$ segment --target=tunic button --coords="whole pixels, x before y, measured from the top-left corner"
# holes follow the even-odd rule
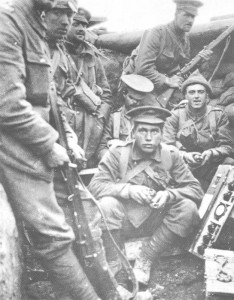
[[[41,63],[45,63],[47,61],[43,58],[41,58],[40,61]]]

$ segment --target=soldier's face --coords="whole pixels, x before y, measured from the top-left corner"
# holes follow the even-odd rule
[[[39,9],[45,10],[49,10],[53,8],[56,5],[57,1],[58,0],[34,0],[36,5]]]
[[[201,110],[205,105],[206,107],[208,95],[207,94],[206,89],[203,85],[199,84],[195,84],[187,87],[186,90],[185,98],[188,100],[188,104],[191,109],[197,111]]]
[[[71,27],[70,28],[69,32],[67,37],[70,42],[75,43],[79,43],[85,40],[85,36],[87,25],[83,23],[76,20],[74,20]]]
[[[46,13],[45,18],[45,19],[47,26],[47,34],[49,41],[58,41],[64,38],[66,35],[72,22],[74,14],[72,10],[68,9],[66,9],[54,8]]]
[[[156,152],[157,149],[161,141],[162,137],[162,131],[160,126],[156,125],[147,124],[143,123],[140,123],[136,125],[136,126],[133,133],[133,137],[135,140],[135,144],[139,152],[146,155],[150,155]]]
[[[180,10],[176,12],[175,19],[176,26],[182,31],[185,32],[189,32],[191,29],[193,25],[195,18],[195,16],[187,12]]]
[[[145,95],[145,93],[142,93],[129,88],[128,88],[125,95],[124,94],[125,102],[125,106],[127,110],[129,110],[136,107],[140,105]]]

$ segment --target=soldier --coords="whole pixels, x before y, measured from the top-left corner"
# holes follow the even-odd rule
[[[149,105],[150,101],[152,105],[155,97],[150,93],[153,89],[153,83],[148,79],[142,76],[134,74],[130,74],[128,75],[122,75],[121,80],[124,85],[123,92],[124,102],[124,106],[117,111],[111,114],[109,122],[105,126],[103,134],[99,147],[97,151],[97,156],[99,160],[101,159],[109,147],[121,141],[126,141],[130,136],[131,128],[131,124],[130,117],[126,114],[131,109],[140,105]]]
[[[105,215],[110,229],[117,242],[121,244],[121,238],[151,236],[150,240],[143,245],[140,255],[135,262],[134,271],[138,281],[147,284],[149,280],[150,269],[153,262],[167,249],[180,238],[184,238],[190,235],[199,221],[197,206],[201,201],[203,193],[199,183],[193,176],[181,157],[178,150],[173,146],[169,146],[161,143],[163,125],[166,118],[170,115],[169,111],[153,106],[145,106],[132,109],[128,114],[132,118],[133,126],[132,132],[133,140],[122,145],[111,148],[105,155],[99,165],[99,172],[95,174],[89,186],[92,192],[100,202],[101,207]],[[103,229],[103,239],[106,250],[107,260],[115,273],[121,272],[121,266],[117,254],[111,245],[107,232]],[[170,185],[170,178],[174,183]]]
[[[158,95],[168,88],[180,88],[183,80],[178,74],[180,68],[190,61],[190,43],[188,33],[191,29],[198,12],[198,8],[202,6],[202,2],[195,0],[174,0],[176,7],[175,17],[173,21],[166,25],[157,26],[150,30],[146,30],[137,49],[133,51],[131,58],[128,65],[124,70],[125,73],[132,72],[139,74],[148,78],[153,82],[156,95]],[[204,50],[199,54],[207,61],[213,51],[208,50]],[[182,95],[178,95],[179,99]]]
[[[69,90],[70,96],[72,91],[75,93],[74,84],[72,81],[72,75],[73,71],[71,63],[71,59],[66,52],[63,42],[68,29],[72,22],[73,12],[69,5],[69,1],[65,0],[58,0],[54,8],[45,14],[45,18],[47,26],[47,39],[51,56],[53,75],[56,86],[57,94],[54,99],[59,105],[61,110],[69,111],[63,100],[63,96]],[[100,285],[97,278],[91,283],[94,283],[99,294],[103,300],[121,299],[119,292],[115,288],[116,282],[114,282],[112,274],[111,274],[106,260],[101,238],[101,231],[99,227],[100,219],[100,215],[96,207],[91,202],[86,200],[84,203],[84,210],[87,216],[87,224],[80,224],[84,228],[89,225],[92,241],[86,241],[87,244],[90,243],[95,247],[94,252],[99,255],[95,260],[99,262],[94,264],[95,266],[99,264],[98,270],[94,266],[92,269],[92,273],[98,272],[99,276],[101,277],[101,268],[103,271],[103,278],[105,275],[105,280],[108,280],[109,287],[105,284]],[[58,203],[63,208],[67,222],[72,226],[76,234],[77,243],[73,246],[79,258],[83,260],[86,257],[80,257],[81,250],[80,247],[84,247],[86,245],[80,245],[76,247],[80,242],[81,231],[77,233],[80,229],[78,228],[73,216],[76,212],[79,216],[78,211],[75,211],[74,207],[68,199],[70,196],[67,191],[67,184],[60,168],[55,169],[54,186]],[[77,138],[69,126],[64,119],[64,126],[66,129],[66,134],[69,144],[79,149]],[[58,287],[57,293],[59,299],[72,299],[67,291]],[[82,151],[79,152],[83,155]]]
[[[74,237],[71,227],[67,224],[62,210],[57,203],[53,187],[53,169],[70,161],[65,149],[57,143],[58,133],[49,123],[50,102],[49,101],[54,89],[53,85],[49,86],[50,80],[50,63],[44,39],[45,33],[44,12],[52,8],[56,1],[48,0],[17,0],[3,4],[0,10],[0,74],[1,78],[0,85],[1,94],[0,101],[1,110],[0,115],[1,128],[0,133],[1,144],[0,155],[0,170],[1,180],[15,214],[23,220],[27,227],[33,228],[34,233],[32,241],[35,253],[49,274],[56,293],[58,286],[70,295],[70,299],[88,299],[98,300],[97,296],[89,282],[71,248]],[[70,0],[69,5],[72,10],[77,9],[75,0]],[[77,158],[80,154],[76,150],[72,151]]]
[[[73,115],[68,115],[71,125],[78,137],[79,145],[84,149],[88,167],[92,167],[96,165],[97,161],[95,156],[103,131],[104,126],[109,117],[112,103],[110,88],[106,77],[104,68],[102,64],[98,50],[91,44],[85,41],[85,35],[90,16],[85,9],[80,9],[75,16],[67,37],[68,42],[66,43],[67,49],[72,58],[77,69],[75,77],[77,83],[80,87],[76,94],[70,101],[70,106],[77,112]]]
[[[191,169],[195,177],[199,179],[205,191],[208,187],[210,182],[216,171],[219,164],[233,164],[234,160],[229,157],[232,155],[233,144],[230,132],[229,122],[226,114],[222,108],[208,105],[209,97],[212,93],[212,89],[210,84],[197,70],[182,84],[182,91],[187,101],[187,105],[180,105],[172,113],[165,123],[163,137],[164,142],[171,145],[175,145],[180,149],[185,161]]]

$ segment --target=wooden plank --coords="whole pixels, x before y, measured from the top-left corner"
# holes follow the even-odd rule
[[[205,249],[205,265],[206,287],[206,295],[209,296],[210,294],[229,295],[234,295],[234,251],[223,250],[211,249]]]

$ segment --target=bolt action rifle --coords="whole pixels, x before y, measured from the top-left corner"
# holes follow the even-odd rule
[[[111,238],[119,253],[122,263],[125,268],[128,275],[132,282],[132,292],[126,291],[119,286],[110,271],[106,261],[103,245],[101,239],[99,242],[95,241],[90,228],[86,210],[85,209],[85,202],[89,201],[96,206],[101,215],[104,225],[107,225],[99,204],[84,184],[78,172],[76,164],[72,162],[73,159],[68,146],[64,124],[64,116],[60,104],[59,105],[55,86],[50,100],[52,113],[56,129],[59,133],[59,143],[67,150],[71,162],[61,170],[63,178],[66,184],[68,195],[68,202],[73,214],[73,229],[76,237],[75,248],[79,260],[95,290],[102,300],[121,300],[134,299],[138,291],[138,285],[131,267],[127,259],[114,240],[109,230],[108,231]]]
[[[183,79],[187,79],[193,71],[195,71],[199,66],[202,60],[202,58],[198,53],[190,62],[183,67],[177,75],[182,77]],[[217,46],[222,41],[226,38],[232,33],[234,29],[234,25],[231,25],[214,40],[211,43],[204,47],[204,49],[211,50]],[[157,100],[160,105],[165,108],[167,107],[168,102],[171,98],[176,89],[174,88],[168,88],[157,97]]]

